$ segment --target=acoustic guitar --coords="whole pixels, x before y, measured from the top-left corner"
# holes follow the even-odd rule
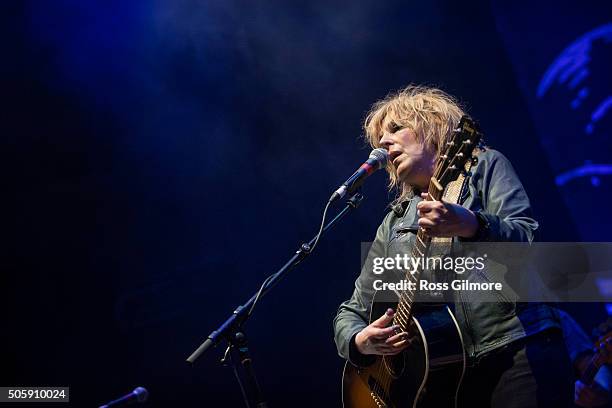
[[[593,384],[595,377],[602,366],[606,364],[612,364],[612,319],[609,319],[608,322],[601,324],[598,330],[598,340],[595,342],[593,350],[594,353],[582,374],[580,378],[581,382],[589,386]]]

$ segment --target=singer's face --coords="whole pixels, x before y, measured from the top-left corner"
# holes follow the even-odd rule
[[[426,191],[435,168],[436,157],[436,153],[433,147],[428,147],[419,141],[415,132],[407,128],[401,128],[388,118],[383,126],[384,134],[380,141],[381,147],[385,148],[389,153],[389,161],[394,169],[400,182],[413,187]]]

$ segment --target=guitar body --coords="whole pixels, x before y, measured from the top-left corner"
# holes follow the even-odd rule
[[[395,356],[379,356],[374,364],[365,368],[358,368],[347,362],[343,374],[343,407],[348,408],[375,408],[386,407],[393,408],[428,407],[445,408],[456,407],[456,401],[465,368],[465,356],[462,338],[456,321],[450,309],[445,304],[434,304],[420,303],[418,309],[413,312],[412,321],[409,333],[413,340],[411,345],[403,352]],[[370,322],[385,313],[388,307],[394,308],[398,304],[378,303],[375,295],[371,309]]]

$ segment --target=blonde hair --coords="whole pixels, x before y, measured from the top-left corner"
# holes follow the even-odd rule
[[[434,149],[438,157],[450,137],[453,129],[457,127],[464,112],[456,99],[439,89],[430,87],[410,85],[405,88],[389,94],[385,98],[374,103],[367,115],[364,122],[365,140],[374,148],[381,147],[380,141],[385,132],[394,131],[390,128],[408,128],[415,132],[418,141]],[[401,184],[393,167],[389,162],[386,169],[389,174],[389,191],[397,189],[398,193],[394,203],[399,203],[412,194],[412,186]]]

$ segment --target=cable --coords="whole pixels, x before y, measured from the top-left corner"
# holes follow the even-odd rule
[[[322,234],[325,224],[327,213],[329,207],[332,202],[330,197],[324,209],[320,226],[319,230],[315,238],[313,245],[309,247],[305,244],[302,246],[301,251],[305,251],[309,254],[313,252],[318,243],[319,239]],[[263,282],[247,315],[247,319],[251,315],[263,292],[267,285],[272,279],[278,275],[278,272],[274,274],[267,277]],[[295,264],[295,265],[299,264],[300,261]]]

